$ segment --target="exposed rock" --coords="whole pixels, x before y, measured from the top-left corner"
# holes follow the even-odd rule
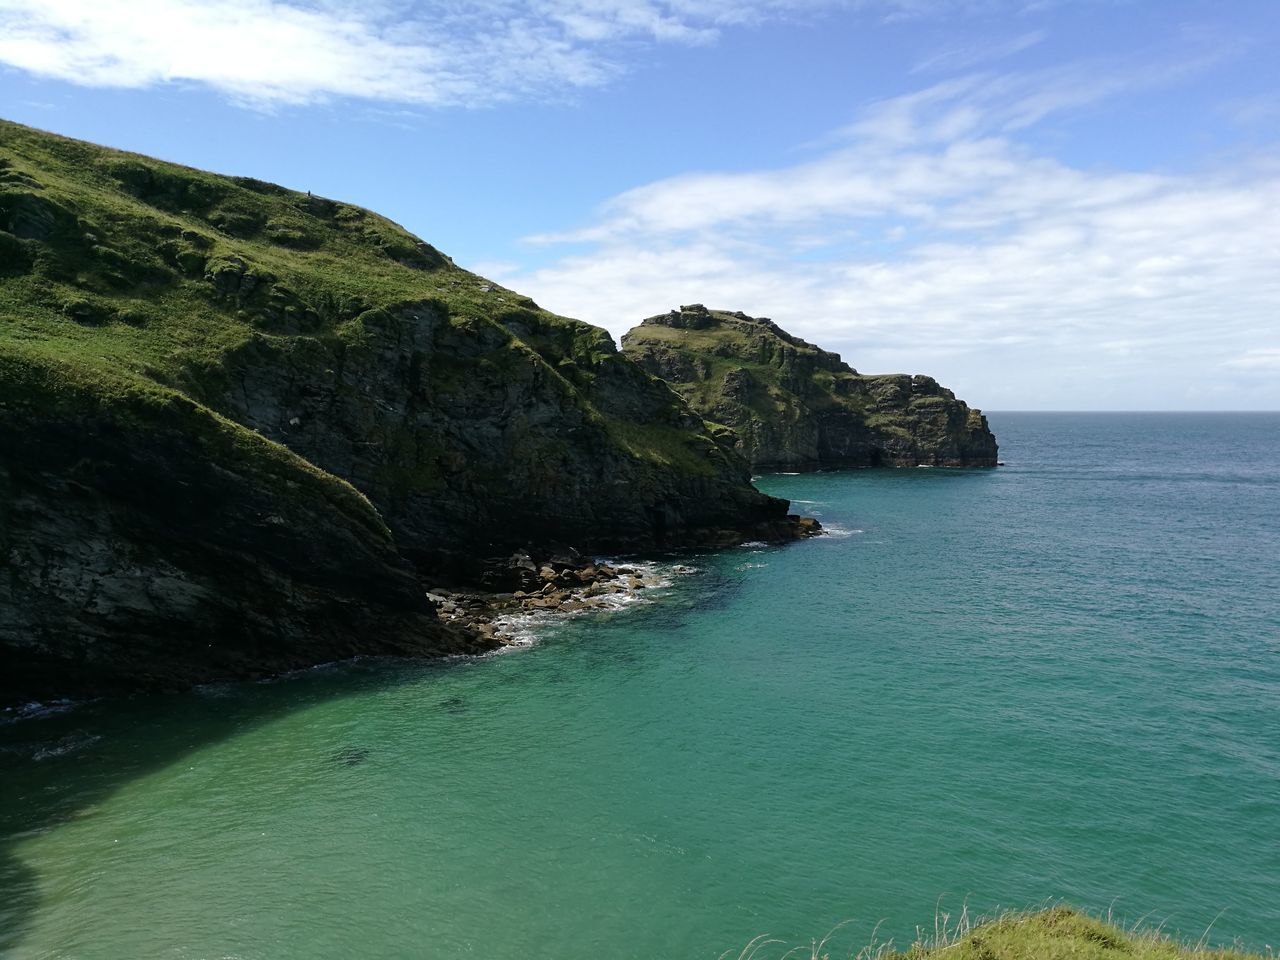
[[[666,380],[713,428],[723,425],[717,439],[741,452],[756,470],[783,469],[804,470],[852,466],[996,466],[997,443],[980,411],[970,408],[929,376],[861,375],[833,354],[788,333],[769,320],[692,305],[646,320],[623,337],[623,352],[651,373]]]
[[[504,583],[532,574],[532,570],[545,571],[546,576],[536,591],[515,590],[509,593],[470,594],[450,591],[446,588],[434,588],[430,594],[446,623],[458,626],[498,643],[515,642],[501,632],[500,619],[507,611],[537,611],[570,613],[602,607],[609,596],[647,590],[644,572],[633,568],[614,567],[582,557],[575,552],[558,551],[554,556],[543,556],[533,549],[517,551],[512,555],[487,561],[485,569],[486,583]],[[821,529],[816,520],[792,515],[789,519],[800,537],[816,535]],[[693,568],[677,566],[675,572],[692,573]]]
[[[618,352],[605,331],[540,310],[533,302],[458,268],[434,248],[374,213],[245,178],[224,177],[101,148],[0,121],[0,432],[0,477],[8,489],[0,504],[0,675],[11,697],[175,686],[226,676],[246,676],[363,653],[442,654],[491,647],[476,630],[493,600],[451,595],[447,630],[413,576],[500,593],[589,587],[580,554],[676,548],[802,536],[785,502],[753,489],[746,462],[665,386]]]
[[[396,534],[402,550],[423,569],[465,570],[475,579],[471,559],[525,544],[570,540],[575,551],[561,546],[557,560],[572,560],[577,551],[629,551],[713,544],[720,530],[731,529],[735,540],[792,538],[784,502],[753,490],[744,463],[707,433],[702,421],[662,385],[615,352],[604,331],[520,310],[518,344],[501,325],[457,324],[440,302],[421,302],[365,312],[348,324],[342,338],[326,340],[256,336],[226,356],[222,388],[201,396],[214,407],[350,482],[369,496]],[[564,349],[585,339],[595,344],[586,354]]]
[[[155,407],[140,401],[105,411],[76,410],[65,396],[53,403],[31,382],[19,402],[9,395],[0,406],[0,701],[178,688],[215,677],[252,677],[365,652],[416,656],[483,652],[497,643],[441,621],[376,514],[353,490],[322,482],[303,461],[286,453],[261,458],[227,445],[223,425],[193,404]],[[211,449],[221,449],[216,466],[210,464]]]
[[[797,516],[796,521],[803,532],[804,536],[809,537],[820,535],[822,532],[822,526],[816,518]]]

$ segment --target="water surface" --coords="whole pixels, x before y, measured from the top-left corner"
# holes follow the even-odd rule
[[[832,536],[783,548],[751,547],[683,560],[698,568],[628,611],[561,622],[528,651],[450,664],[357,663],[269,683],[213,687],[194,694],[93,705],[0,725],[0,955],[25,958],[254,957],[712,958],[762,932],[799,942],[852,918],[843,943],[858,946],[872,933],[907,941],[941,909],[1024,907],[1056,898],[1186,933],[1263,949],[1280,938],[1280,415],[991,415],[1007,466],[991,471],[893,470],[759,478],[759,485],[823,519]]]

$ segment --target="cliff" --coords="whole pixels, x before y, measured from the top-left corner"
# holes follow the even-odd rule
[[[836,467],[899,466],[996,466],[997,444],[984,417],[926,375],[861,375],[838,357],[788,333],[769,320],[692,305],[645,320],[623,337],[623,352],[649,372],[665,380],[704,418],[732,430],[721,438],[738,449],[756,470],[809,470]]]
[[[485,644],[441,624],[415,579],[421,575],[466,581],[491,557],[530,544],[563,543],[584,550],[639,550],[792,535],[785,503],[754,490],[744,461],[718,444],[686,403],[619,353],[605,331],[546,312],[528,299],[467,272],[390,221],[357,207],[245,178],[219,176],[0,122],[0,562],[0,669],[9,696],[182,684],[211,676],[244,675],[364,652],[460,652]]]
[[[376,512],[353,488],[179,396],[100,376],[88,382],[32,353],[0,354],[0,704],[40,698],[179,688],[215,677],[251,677],[363,653],[425,656],[484,651],[493,642],[443,625]],[[120,390],[108,403],[97,393],[106,385]]]

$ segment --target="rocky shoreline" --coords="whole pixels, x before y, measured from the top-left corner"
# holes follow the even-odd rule
[[[667,586],[670,582],[644,568],[652,563],[638,560],[611,563],[583,555],[571,547],[559,546],[549,550],[520,550],[508,557],[487,561],[480,587],[462,584],[434,585],[425,588],[426,602],[433,607],[441,627],[457,640],[455,651],[431,650],[426,656],[481,656],[530,645],[530,641],[512,630],[522,616],[543,614],[550,617],[617,608],[622,603],[637,600],[642,591]],[[79,696],[46,700],[16,700],[0,703],[0,717],[10,720],[43,714],[46,709],[65,710],[95,697],[78,692]],[[227,674],[207,682],[263,681],[307,667],[295,666],[272,670],[248,670]],[[826,534],[816,518],[797,518],[798,540]],[[671,564],[670,571],[676,575],[696,573],[696,568],[679,562]],[[191,684],[159,685],[154,690],[170,692],[184,689]],[[422,654],[405,651],[390,654],[415,658]]]
[[[638,593],[657,585],[653,576],[636,563],[608,563],[583,555],[571,547],[559,546],[547,551],[520,550],[505,558],[488,561],[481,577],[481,588],[435,585],[428,588],[427,598],[435,604],[441,622],[473,634],[490,650],[527,645],[526,641],[508,630],[514,615],[543,613],[571,613],[615,607],[621,598],[636,598]],[[796,517],[797,539],[806,539],[824,534],[820,521],[810,517]],[[677,574],[694,572],[688,565],[676,564],[672,568]]]

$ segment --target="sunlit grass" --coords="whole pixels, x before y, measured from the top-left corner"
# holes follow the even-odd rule
[[[973,917],[966,906],[955,916],[938,910],[932,928],[918,928],[912,945],[901,948],[891,940],[878,940],[874,930],[868,941],[843,949],[837,945],[850,928],[849,922],[838,925],[821,938],[797,946],[766,936],[756,937],[739,950],[726,951],[719,960],[971,960],[1258,960],[1275,956],[1269,944],[1265,953],[1252,953],[1236,948],[1208,948],[1213,923],[1193,945],[1168,935],[1161,925],[1152,926],[1146,918],[1124,927],[1112,917],[1097,918],[1063,905],[1032,911],[1002,913],[994,917]]]

